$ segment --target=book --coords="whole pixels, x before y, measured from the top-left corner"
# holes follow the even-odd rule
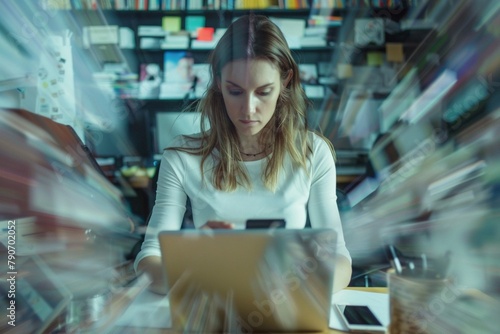
[[[300,79],[303,84],[317,84],[318,82],[318,72],[316,64],[299,64],[299,75]]]
[[[193,71],[194,59],[191,54],[186,51],[166,51],[164,54],[164,82],[184,82],[191,83],[193,80]]]
[[[195,77],[196,75],[197,81],[195,86],[195,90],[194,94],[196,98],[199,98],[203,96],[203,95],[206,91],[207,90],[210,79],[210,75],[209,64],[207,63],[202,63],[198,64],[194,64],[193,66],[193,70]]]
[[[194,59],[187,51],[166,51],[164,55],[163,69],[164,73],[164,81],[160,88],[160,98],[171,99],[183,99],[189,93],[195,82],[195,77],[193,69]]]
[[[164,57],[164,81],[160,88],[160,98],[171,99],[175,99],[198,98],[202,96],[206,90],[209,79],[209,65],[203,63],[195,64],[194,59],[191,54],[185,51],[166,51]]]
[[[161,74],[160,65],[153,63],[148,64],[140,64],[139,89],[139,98],[158,98],[159,96],[161,80]]]
[[[191,99],[200,98],[203,96],[207,89],[209,81],[209,64],[194,64],[192,69],[193,77],[193,82],[165,82],[161,84],[160,91],[160,98],[167,99]]]

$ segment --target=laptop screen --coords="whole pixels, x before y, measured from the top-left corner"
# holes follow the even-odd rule
[[[336,240],[335,231],[327,229],[306,229],[300,230],[270,229],[268,230],[194,230],[161,232],[159,238],[167,281],[173,326],[177,329],[201,332],[216,331],[322,331],[328,328],[331,301]]]

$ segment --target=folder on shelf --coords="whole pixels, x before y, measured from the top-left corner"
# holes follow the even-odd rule
[[[197,31],[199,28],[203,28],[205,25],[206,20],[205,16],[197,16],[191,15],[185,17],[185,30],[191,33],[192,36],[195,37],[197,36]]]
[[[399,43],[386,43],[386,49],[387,61],[396,62],[404,62],[404,57],[403,44]]]
[[[212,27],[201,27],[203,28],[199,28],[197,32],[197,40],[202,41],[212,41],[214,38],[214,28]]]
[[[337,67],[337,75],[339,79],[343,79],[352,77],[353,75],[353,69],[351,64],[344,63],[346,64],[338,64]]]
[[[169,32],[177,32],[181,30],[181,17],[179,16],[164,16],[162,20],[162,26],[164,31]]]
[[[383,64],[384,60],[384,53],[380,52],[373,51],[367,53],[367,65],[370,66],[380,66]]]

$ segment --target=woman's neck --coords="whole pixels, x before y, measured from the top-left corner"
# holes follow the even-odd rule
[[[263,145],[254,145],[250,146],[250,145],[244,149],[241,147],[239,147],[240,154],[242,158],[243,161],[250,161],[259,160],[263,158],[269,154],[271,150],[271,145],[268,145],[264,147],[261,146]]]
[[[243,160],[248,161],[253,160],[257,160],[261,159],[266,156],[271,152],[272,148],[272,144],[267,140],[262,140],[261,133],[251,136],[239,136],[239,142],[238,149],[241,155]]]

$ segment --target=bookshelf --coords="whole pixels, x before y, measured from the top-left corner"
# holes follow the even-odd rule
[[[191,37],[185,46],[162,47],[160,42],[165,36],[154,36],[140,35],[139,31],[141,27],[161,27],[164,18],[179,18],[179,30],[185,30],[188,17],[204,17],[204,26],[216,29],[227,27],[233,19],[250,11],[246,9],[239,9],[231,10],[223,9],[217,10],[209,9],[141,10],[125,9],[117,10],[100,8],[95,10],[73,8],[66,12],[79,27],[85,27],[102,25],[115,26],[129,29],[133,35],[130,47],[122,48],[117,45],[105,44],[86,46],[101,68],[104,63],[125,61],[131,72],[138,73],[142,64],[154,63],[163,65],[164,52],[168,51],[188,51],[197,63],[204,63],[212,47],[195,47],[196,39]],[[313,2],[307,8],[297,9],[283,9],[280,5],[263,9],[251,9],[252,12],[280,19],[300,20],[305,23],[306,29],[323,28],[321,38],[323,42],[318,44],[317,38],[310,44],[304,39],[299,42],[300,45],[290,44],[294,56],[299,63],[307,64],[312,63],[331,62],[333,54],[339,49],[343,49],[344,54],[348,49],[354,49],[349,61],[355,64],[363,64],[367,52],[385,52],[385,45],[371,45],[363,46],[355,45],[351,42],[342,42],[352,37],[344,36],[347,29],[342,29],[342,23],[335,25],[326,24],[320,25],[311,23],[311,18],[320,15],[324,17],[349,17],[351,21],[357,17],[385,17],[397,22],[403,18],[407,11],[406,2],[402,2],[401,7],[396,7],[399,2],[386,2],[394,7],[378,7],[366,6],[366,2],[344,1],[344,6],[327,8],[317,7]],[[403,42],[408,32],[390,35],[386,40],[402,43],[405,52],[412,52],[418,45],[421,35],[415,42]],[[142,45],[147,38],[150,42],[149,46]],[[353,23],[346,21],[346,26]]]
[[[251,12],[290,22],[302,22],[305,29],[322,34],[323,44],[289,43],[297,63],[316,67],[318,79],[305,91],[311,93],[310,98],[315,108],[315,124],[335,143],[339,150],[347,151],[351,148],[345,139],[337,140],[338,131],[336,123],[345,105],[341,98],[353,83],[351,79],[338,77],[337,63],[348,62],[350,67],[364,67],[367,62],[367,53],[382,54],[386,52],[386,43],[400,44],[404,54],[412,54],[427,36],[432,33],[432,29],[419,29],[384,33],[384,42],[380,45],[369,43],[362,45],[355,45],[353,32],[356,19],[365,18],[384,18],[387,22],[397,24],[405,18],[414,1],[343,1],[331,0],[293,1],[205,1],[201,4],[194,1],[184,1],[178,7],[167,1],[72,1],[59,12],[70,17],[76,27],[103,26],[114,26],[128,29],[132,34],[132,39],[127,47],[120,47],[120,42],[105,44],[89,44],[82,39],[79,46],[92,56],[101,69],[109,62],[126,62],[129,72],[138,74],[136,80],[140,82],[141,68],[148,64],[159,65],[160,76],[164,75],[166,53],[188,52],[196,64],[204,64],[212,48],[195,48],[196,39],[191,35],[187,45],[165,48],[151,40],[151,44],[144,48],[144,37],[164,39],[165,19],[169,29],[174,25],[178,25],[173,32],[187,30],[191,17],[203,17],[203,26],[216,30],[226,28],[235,18]],[[196,100],[196,96],[162,98],[160,95],[144,96],[126,93],[119,95],[128,114],[143,115],[144,132],[150,147],[150,156],[154,154],[156,114],[164,112],[178,112]],[[360,166],[353,168],[347,163],[338,181],[346,185],[365,170]],[[367,147],[357,147],[352,150],[358,153],[359,161],[366,161]],[[387,97],[387,92],[373,92],[377,100]]]
[[[50,9],[64,9],[95,10],[99,9],[108,10],[135,10],[139,11],[172,10],[228,10],[267,9],[271,8],[288,9],[321,8],[337,8],[341,9],[348,8],[397,8],[402,7],[415,6],[423,2],[422,0],[188,0],[184,1],[172,0],[49,0],[45,2],[45,6]]]

